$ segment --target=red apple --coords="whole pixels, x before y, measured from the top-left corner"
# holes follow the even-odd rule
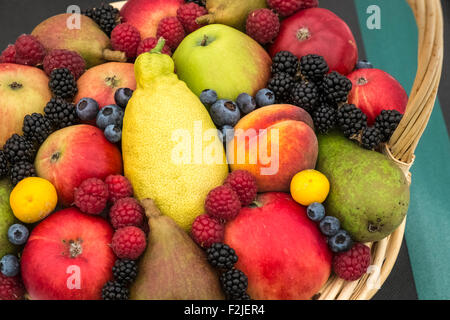
[[[142,39],[150,37],[155,37],[156,35],[158,25],[161,20],[166,17],[173,17],[177,15],[177,11],[180,6],[184,4],[184,0],[128,0],[122,8],[120,13],[123,21],[131,24],[139,30]]]
[[[331,11],[321,8],[312,8],[310,9],[302,10],[282,22],[279,34],[269,51],[272,56],[281,51],[289,51],[300,58],[309,54],[317,54],[324,57],[330,67],[330,71],[337,71],[345,76],[354,69],[358,58],[358,51],[355,39],[350,29],[346,23]]]
[[[57,191],[59,200],[63,205],[68,206],[73,203],[73,194],[75,189],[86,179],[95,177],[102,179],[106,178],[109,174],[121,174],[123,168],[121,154],[118,148],[107,140],[101,130],[93,126],[87,125],[78,125],[62,129],[50,135],[40,148],[36,157],[35,164],[38,176],[49,180],[55,187]]]
[[[257,201],[258,207],[253,208],[247,207],[243,208],[236,219],[226,224],[224,242],[234,248],[239,258],[236,267],[244,272],[248,278],[248,293],[254,300],[296,300],[311,299],[327,281],[330,275],[331,269],[332,254],[327,245],[326,239],[320,232],[316,224],[307,218],[306,208],[296,203],[289,194],[281,193],[267,193],[259,195]]]
[[[88,70],[77,80],[78,92],[75,98],[75,103],[76,103],[83,98],[88,97],[96,100],[101,108],[107,105],[115,104],[114,95],[117,89],[124,88],[136,89],[136,83],[134,69],[134,65],[130,63],[110,62],[92,68]]]
[[[35,67],[6,63],[0,63],[0,149],[13,133],[22,134],[23,119],[25,115],[35,113],[42,113],[46,104],[51,98],[51,92],[48,85],[48,77],[43,71]]]
[[[74,208],[70,208],[55,213],[41,222],[32,232],[23,251],[21,262],[21,273],[27,292],[32,300],[96,300],[101,299],[101,291],[104,284],[112,278],[112,269],[116,258],[110,246],[114,230],[103,218],[86,215]]]
[[[403,114],[405,112],[408,101],[408,95],[400,83],[393,77],[389,74],[379,69],[358,69],[347,76],[352,81],[353,87],[348,98],[349,103],[356,105],[359,108],[367,115],[369,125],[373,125],[377,116],[381,113],[382,110],[396,110]]]

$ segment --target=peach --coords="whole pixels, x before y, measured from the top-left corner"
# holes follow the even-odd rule
[[[313,129],[313,122],[309,114],[301,108],[291,105],[273,105],[261,108],[242,118],[235,127],[235,133],[233,139],[228,143],[227,150],[228,160],[232,170],[246,170],[253,174],[257,181],[259,192],[266,192],[275,191],[288,192],[291,179],[297,173],[302,170],[315,168],[318,152],[318,141]]]

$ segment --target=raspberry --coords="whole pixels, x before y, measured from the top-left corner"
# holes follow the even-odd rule
[[[158,41],[155,37],[151,37],[145,39],[141,41],[137,50],[137,54],[139,57],[139,55],[149,51],[156,47]],[[165,44],[161,52],[170,56],[172,55],[171,49]]]
[[[25,292],[23,285],[19,277],[18,276],[12,277],[8,277],[0,273],[0,301],[3,300],[22,300],[24,296]]]
[[[16,53],[16,49],[14,45],[8,45],[8,47],[4,50],[0,56],[0,63],[15,63],[16,61],[15,57]]]
[[[267,0],[268,5],[282,16],[287,17],[291,15],[300,10],[309,8],[318,7],[318,0]]]
[[[107,183],[109,194],[109,199],[113,204],[118,200],[123,198],[132,197],[133,193],[133,189],[131,184],[127,178],[121,175],[109,175],[105,180],[106,185]]]
[[[234,190],[238,196],[243,207],[251,204],[255,199],[257,195],[257,183],[255,177],[247,171],[243,170],[239,170],[231,172],[225,181],[225,184],[230,186]]]
[[[216,188],[210,191],[206,198],[205,205],[206,212],[210,215],[218,219],[228,221],[234,219],[238,214],[241,208],[241,203],[239,197],[235,191],[229,186],[224,185]]]
[[[140,205],[138,201],[133,198],[122,198],[115,203],[112,207],[110,211],[110,217],[112,226],[116,229],[122,228],[128,226],[133,226],[140,227],[143,225],[144,209]]]
[[[196,19],[201,16],[205,15],[209,12],[205,8],[195,3],[191,2],[192,3],[187,3],[181,6],[177,11],[177,17],[185,29],[186,33],[190,33],[198,29],[203,26],[196,22]]]
[[[136,58],[137,54],[137,49],[141,41],[140,33],[134,26],[128,23],[122,23],[114,28],[111,34],[111,43],[114,50],[125,52],[126,56],[131,59]]]
[[[139,228],[132,226],[127,226],[116,231],[112,239],[111,247],[118,258],[122,259],[126,259],[135,260],[139,258],[144,251],[146,247],[146,236],[144,232]]]
[[[68,68],[77,80],[86,70],[86,65],[85,61],[77,52],[68,50],[60,49],[54,49],[47,54],[44,59],[43,64],[44,69],[47,75],[50,76],[52,71],[55,69]]]
[[[364,274],[365,274],[370,264],[371,258],[370,248],[360,243],[356,243],[349,251],[336,254],[333,259],[333,264],[334,272],[341,278],[347,281],[354,281],[360,278]]]
[[[273,11],[269,9],[264,8],[252,11],[249,15],[247,19],[246,26],[246,33],[252,38],[261,44],[265,44],[269,43],[274,40],[277,36],[279,32],[280,26],[280,22],[278,17]]]
[[[107,203],[108,197],[108,189],[106,184],[101,180],[97,178],[90,178],[81,183],[79,187],[75,189],[74,196],[74,201],[76,206],[83,212],[89,214],[93,214],[97,215],[101,213],[105,208]]]
[[[24,65],[35,66],[42,63],[46,53],[44,46],[38,41],[36,37],[29,35],[24,34],[19,37],[15,42],[16,54],[16,62]]]
[[[173,50],[175,50],[181,42],[185,36],[184,28],[179,20],[175,17],[166,17],[160,21],[158,26],[157,33],[157,38],[163,37],[166,41],[167,45]]]
[[[209,248],[214,243],[223,242],[224,234],[224,225],[218,220],[206,214],[204,214],[199,216],[195,219],[191,229],[191,233],[192,237],[196,243],[200,246],[204,248]]]

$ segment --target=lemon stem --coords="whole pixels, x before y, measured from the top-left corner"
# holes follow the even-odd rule
[[[157,44],[150,52],[151,53],[162,53],[162,48],[163,50],[166,40],[162,37],[160,37]]]

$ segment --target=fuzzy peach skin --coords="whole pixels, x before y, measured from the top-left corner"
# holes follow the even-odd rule
[[[123,19],[123,21],[131,24],[138,29],[143,39],[150,37],[155,37],[156,35],[158,25],[161,20],[166,17],[172,17],[177,15],[177,11],[180,6],[184,4],[184,0],[128,0],[122,8],[120,14]]]
[[[271,105],[259,109],[242,118],[235,127],[235,134],[233,138],[228,144],[227,149],[228,160],[232,171],[239,170],[246,170],[253,174],[257,181],[259,192],[279,191],[288,193],[291,180],[295,174],[302,170],[315,168],[318,152],[318,142],[313,127],[313,122],[309,114],[301,108],[291,105]]]

